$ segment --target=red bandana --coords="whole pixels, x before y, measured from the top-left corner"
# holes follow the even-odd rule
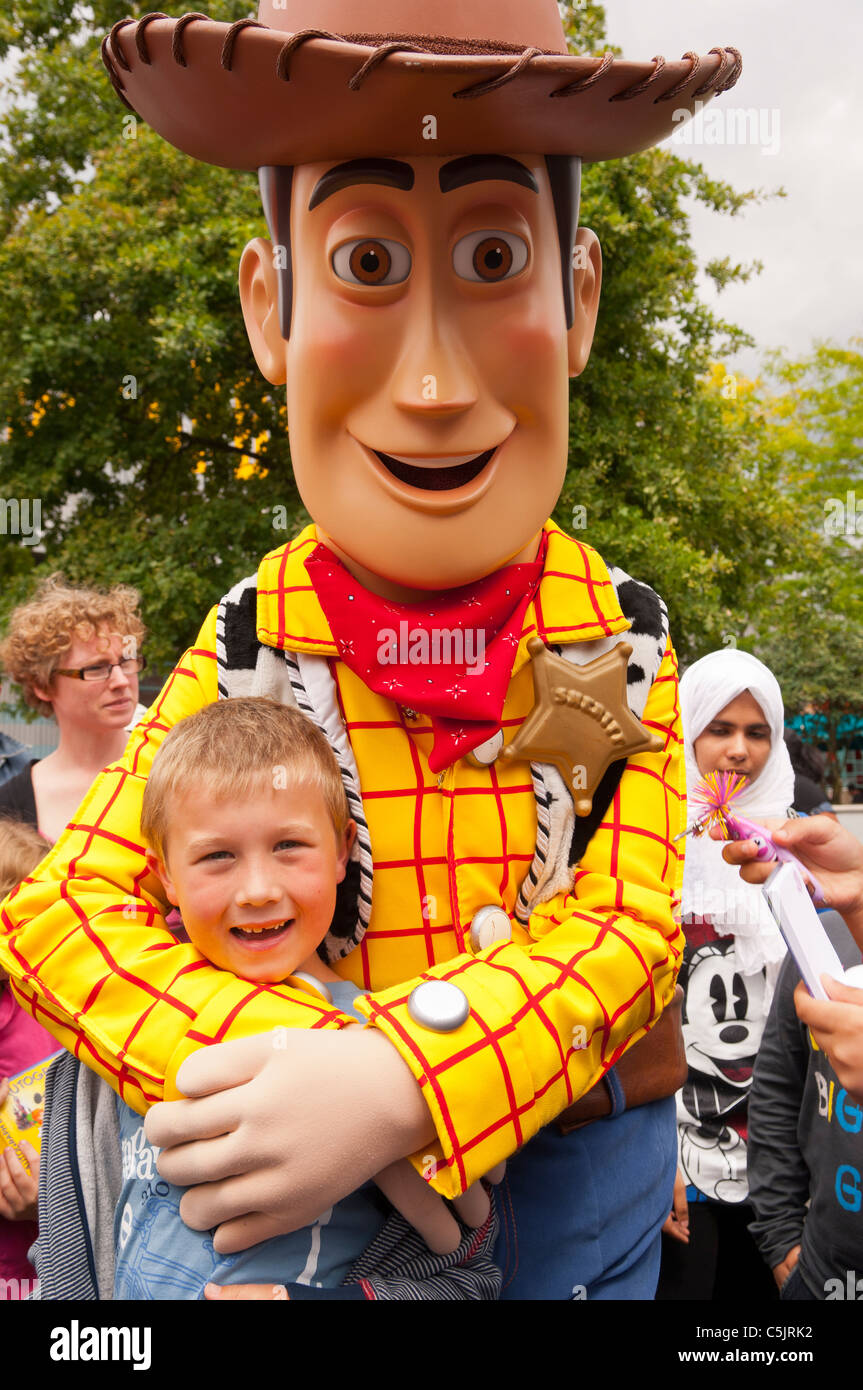
[[[541,579],[548,539],[544,532],[536,560],[508,566],[481,580],[449,591],[444,600],[404,604],[388,601],[363,588],[325,545],[318,544],[305,563],[342,660],[371,690],[431,718],[435,738],[428,766],[438,773],[497,732],[521,634],[524,615]]]

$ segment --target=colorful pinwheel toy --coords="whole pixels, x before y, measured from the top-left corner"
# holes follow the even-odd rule
[[[714,771],[702,778],[695,789],[692,799],[702,810],[694,822],[678,838],[691,833],[698,837],[714,825],[720,825],[724,838],[730,840],[750,840],[757,846],[757,860],[789,862],[802,867],[794,854],[776,844],[766,828],[733,812],[733,803],[743,790],[747,781],[746,777],[732,772]],[[823,889],[815,877],[806,869],[814,903],[822,905],[825,901]]]

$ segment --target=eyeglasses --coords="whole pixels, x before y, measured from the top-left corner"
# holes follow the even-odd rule
[[[146,666],[146,659],[142,656],[135,658],[125,658],[118,662],[108,662],[77,668],[57,668],[53,674],[66,676],[92,682],[103,682],[109,680],[115,667],[119,668],[124,675],[129,676],[143,670]]]

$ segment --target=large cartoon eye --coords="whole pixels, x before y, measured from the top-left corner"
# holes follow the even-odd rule
[[[460,278],[477,282],[492,283],[511,278],[519,273],[528,262],[528,247],[525,241],[514,233],[486,230],[472,233],[460,239],[453,250],[453,266]]]
[[[375,238],[367,238],[362,240],[348,242],[336,249],[332,256],[332,266],[337,276],[348,283],[367,286],[390,285],[403,282],[411,271],[411,258],[407,248],[397,242]]]
[[[734,1015],[738,1020],[747,1018],[748,997],[746,988],[740,973],[734,972],[732,983],[732,988],[734,1004]]]
[[[727,996],[725,982],[721,975],[716,974],[711,978],[709,991],[713,1013],[717,1022],[723,1022],[726,1016],[727,1002]]]

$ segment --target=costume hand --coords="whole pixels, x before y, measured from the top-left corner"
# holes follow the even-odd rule
[[[812,999],[801,980],[795,991],[794,1002],[799,1019],[808,1025],[817,1044],[824,1051],[843,1086],[856,1100],[863,1101],[863,989],[857,989],[824,975],[820,978],[830,996],[828,1001]]]
[[[830,815],[788,820],[772,835],[777,844],[793,852],[804,868],[816,874],[825,891],[828,905],[842,913],[863,950],[863,846]],[[755,849],[751,841],[727,842],[722,854],[728,863],[742,865],[741,876],[750,883],[763,883],[775,867],[773,863],[755,862]]]
[[[189,1099],[154,1105],[144,1121],[148,1140],[164,1150],[157,1161],[160,1174],[170,1181],[191,1188],[182,1199],[181,1216],[192,1229],[206,1230],[219,1225],[213,1244],[218,1254],[234,1253],[269,1237],[310,1225],[320,1214],[391,1163],[431,1142],[435,1130],[421,1091],[401,1057],[378,1029],[350,1026],[338,1031],[287,1029],[204,1048],[183,1062],[176,1083]]]
[[[208,1282],[204,1290],[205,1301],[250,1301],[254,1300],[277,1301],[290,1301],[285,1285],[259,1284],[243,1284],[219,1286]]]
[[[801,1247],[799,1243],[788,1251],[784,1260],[773,1268],[773,1274],[777,1287],[780,1291],[798,1262]]]
[[[37,1220],[38,1181],[40,1165],[39,1154],[27,1140],[21,1140],[21,1147],[30,1169],[29,1174],[12,1148],[7,1148],[0,1153],[0,1216],[11,1221]]]
[[[675,1176],[672,1210],[662,1228],[663,1233],[687,1245],[690,1239],[689,1226],[689,1210],[686,1192],[687,1186],[686,1179],[679,1168]]]
[[[433,1252],[444,1255],[453,1253],[458,1247],[462,1238],[461,1230],[444,1201],[406,1160],[401,1160],[375,1175],[375,1182],[391,1203],[414,1228]],[[453,1203],[466,1225],[477,1228],[483,1225],[490,1212],[490,1201],[481,1183],[476,1182]]]

